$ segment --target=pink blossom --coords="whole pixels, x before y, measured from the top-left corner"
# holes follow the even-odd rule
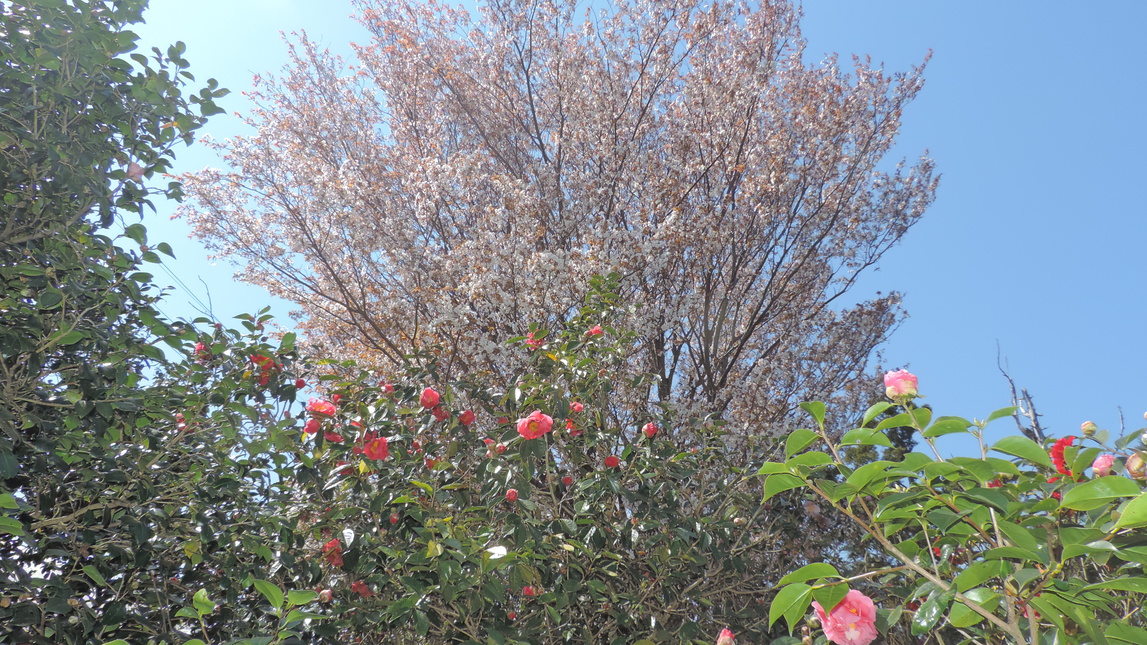
[[[659,429],[657,425],[653,422],[649,422],[642,428],[642,432],[644,433],[646,437],[652,439]]]
[[[553,421],[552,417],[546,415],[539,410],[535,410],[526,417],[518,420],[517,425],[518,433],[524,438],[528,440],[536,439],[547,433],[552,429]]]
[[[816,615],[823,627],[824,634],[829,641],[838,645],[868,645],[878,637],[878,632],[875,626],[876,611],[873,601],[858,590],[852,589],[827,615],[818,602],[812,601]]]
[[[545,342],[544,340],[539,338],[535,338],[533,332],[527,333],[527,338],[526,343],[531,351],[538,349],[544,346]]]
[[[304,432],[308,434],[315,434],[320,430],[321,426],[321,422],[315,418],[310,418],[306,423],[304,427]]]
[[[475,421],[476,417],[475,413],[471,410],[465,410],[459,415],[458,419],[460,423],[464,426],[469,426]]]
[[[440,406],[435,407],[431,410],[431,414],[439,421],[446,421],[449,417],[449,412]]]
[[[584,407],[582,403],[574,401],[570,405],[570,411],[574,413],[579,413],[583,411]]]
[[[600,325],[596,325],[586,331],[585,335],[588,337],[599,336],[605,333]]]
[[[142,166],[134,162],[130,162],[125,172],[127,179],[137,183],[142,183],[145,170]]]
[[[716,645],[734,645],[734,635],[729,629],[725,628],[720,632]]]
[[[900,370],[887,372],[884,376],[884,382],[886,389],[886,394],[890,399],[913,398],[918,396],[918,380],[916,376],[902,369]]]
[[[1093,472],[1096,477],[1104,477],[1110,475],[1112,472],[1112,468],[1115,460],[1115,456],[1111,454],[1103,454],[1096,458],[1092,465]]]

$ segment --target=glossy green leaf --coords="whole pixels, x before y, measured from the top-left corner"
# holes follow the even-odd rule
[[[786,460],[794,455],[802,451],[820,439],[820,436],[814,431],[807,429],[799,429],[792,432],[786,440],[785,449]]]
[[[823,426],[825,417],[826,409],[824,402],[814,401],[811,402],[804,402],[800,403],[800,407],[811,415],[817,422],[818,426]]]
[[[1140,493],[1139,496],[1131,500],[1124,506],[1120,510],[1120,515],[1114,526],[1116,528],[1130,528],[1147,526],[1147,493]]]
[[[1091,480],[1075,486],[1063,494],[1061,505],[1066,508],[1084,511],[1093,509],[1103,506],[1123,497],[1133,497],[1142,493],[1142,488],[1132,480],[1119,476],[1108,476]]]
[[[1047,452],[1032,440],[1023,436],[1015,435],[1003,438],[992,446],[992,450],[1015,456],[1050,469],[1054,467]]]
[[[912,620],[911,629],[912,635],[918,635],[930,632],[937,624],[946,611],[951,600],[951,594],[938,593],[933,595],[916,610]]]
[[[833,565],[825,563],[811,563],[800,568],[784,576],[777,584],[784,585],[795,582],[805,582],[819,578],[839,578],[840,575],[838,571]]]
[[[800,618],[807,610],[811,603],[811,586],[804,583],[793,583],[782,588],[771,603],[769,613],[769,628],[782,616],[785,617],[790,635]]]
[[[805,481],[793,475],[789,474],[780,473],[768,476],[765,482],[764,490],[764,494],[761,501],[763,502],[782,492],[807,485]]]

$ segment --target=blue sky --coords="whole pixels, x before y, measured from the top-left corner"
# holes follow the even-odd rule
[[[1129,429],[1141,428],[1147,404],[1147,253],[1147,204],[1141,196],[1147,146],[1145,60],[1141,29],[1147,24],[1147,2],[922,2],[918,0],[818,0],[805,3],[803,27],[810,61],[829,53],[869,55],[896,71],[918,63],[932,50],[924,91],[907,110],[897,155],[912,158],[928,149],[942,175],[938,200],[855,294],[858,299],[877,291],[901,291],[910,316],[884,348],[886,367],[907,366],[920,377],[921,390],[938,413],[981,418],[1009,402],[1009,391],[996,366],[997,343],[1018,385],[1031,390],[1050,435],[1072,434],[1085,419],[1116,430],[1121,406]],[[251,75],[281,70],[288,57],[279,33],[303,30],[336,52],[350,54],[349,42],[367,42],[365,31],[351,19],[350,0],[200,0],[192,11],[185,3],[155,0],[138,28],[143,49],[182,40],[199,81],[214,77],[234,93],[220,102],[230,112],[248,110],[241,93],[250,88]],[[214,310],[222,318],[270,304],[281,319],[292,307],[234,279],[234,268],[223,259],[212,263],[181,222],[168,222],[173,207],[163,207],[149,225],[152,239],[170,241],[178,257],[167,266],[203,299],[208,284]],[[199,146],[179,152],[179,171],[220,165],[211,152]],[[236,117],[219,115],[205,129],[220,140],[246,131]],[[173,317],[195,317],[185,292],[175,292],[163,309]],[[1006,420],[993,423],[990,439],[1015,431]],[[950,444],[945,451],[965,451],[960,444]]]

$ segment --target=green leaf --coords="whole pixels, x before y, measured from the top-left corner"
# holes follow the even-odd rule
[[[804,614],[811,603],[811,586],[804,583],[795,583],[786,586],[779,592],[770,605],[769,618],[769,628],[781,617],[785,616],[790,635],[795,625]]]
[[[101,645],[129,645],[131,644],[122,639],[117,639],[115,640],[106,642]]]
[[[9,509],[18,509],[19,506],[12,494],[4,493],[0,495],[0,508]]]
[[[274,584],[263,580],[257,580],[252,582],[257,590],[267,599],[267,603],[271,603],[271,606],[277,609],[282,608],[284,599],[283,590]]]
[[[813,579],[830,577],[839,578],[841,577],[838,571],[833,565],[825,563],[813,563],[804,566],[784,576],[777,584],[783,585],[795,582],[806,582]]]
[[[951,595],[938,593],[929,598],[914,614],[911,627],[912,635],[918,635],[929,632],[933,629],[946,610],[951,600]]]
[[[210,600],[205,589],[200,589],[193,595],[193,604],[199,616],[204,616],[213,612],[216,606],[214,602]]]
[[[785,453],[787,459],[800,452],[820,439],[819,435],[813,431],[808,429],[798,429],[791,433],[786,440]]]
[[[972,426],[972,423],[963,418],[950,416],[946,416],[935,419],[935,422],[922,433],[924,437],[933,438],[956,433],[966,433],[968,428]]]
[[[1061,507],[1084,511],[1091,510],[1110,503],[1114,500],[1124,497],[1133,497],[1140,494],[1142,490],[1138,484],[1131,480],[1120,476],[1109,476],[1099,478],[1077,485],[1066,492],[1061,502]]]
[[[894,405],[889,402],[885,401],[883,402],[879,402],[871,406],[865,413],[860,426],[866,426],[875,418]]]
[[[972,564],[958,574],[953,582],[957,590],[962,593],[979,586],[991,579],[1005,575],[1010,571],[1002,561],[986,561]]]
[[[768,476],[765,482],[764,491],[764,495],[762,499],[762,503],[779,493],[806,485],[805,481],[791,474],[779,473]]]
[[[1128,502],[1121,510],[1121,514],[1113,528],[1129,528],[1147,525],[1147,494],[1142,494]]]
[[[817,422],[818,426],[823,426],[825,417],[826,408],[824,402],[814,401],[812,402],[804,402],[800,403],[800,407],[811,415]]]
[[[999,529],[1017,547],[1034,552],[1039,550],[1039,543],[1029,530],[1017,524],[1012,523],[1000,518],[997,522]]]
[[[16,519],[8,517],[0,517],[0,534],[10,534],[20,536],[25,535],[23,525]]]
[[[989,423],[1000,418],[1012,416],[1018,408],[1014,406],[998,409],[990,414],[985,421],[985,424]]]
[[[92,580],[102,587],[106,587],[109,585],[104,578],[94,566],[89,565],[85,565],[82,569]]]
[[[53,339],[53,342],[61,346],[66,346],[74,344],[85,338],[85,336],[83,332],[76,330],[70,330],[72,331],[65,332]]]
[[[318,594],[312,590],[290,590],[287,595],[288,602],[290,606],[302,606],[313,602],[318,598]]]
[[[1012,435],[1002,439],[993,446],[992,450],[1015,456],[1045,467],[1051,469],[1053,465],[1047,452],[1041,447],[1029,438],[1018,435]]]
[[[894,428],[911,426],[913,421],[913,417],[907,413],[902,413],[886,419],[885,419],[878,424],[875,429],[878,430],[882,430],[890,428]]]
[[[175,258],[171,246],[166,242],[161,242],[154,247],[160,252],[170,257]]]
[[[1138,593],[1147,593],[1147,578],[1143,577],[1122,577],[1088,585],[1082,588],[1086,591],[1098,589],[1107,589],[1125,591],[1130,591]]]
[[[966,628],[985,620],[983,616],[972,609],[961,601],[953,602],[949,614],[949,621],[955,628]],[[998,606],[1000,597],[998,593],[985,588],[974,588],[963,594],[970,601],[989,611],[993,611]]]
[[[760,468],[757,473],[759,475],[768,475],[778,473],[787,473],[790,471],[789,467],[785,464],[774,462],[765,462]]]
[[[145,227],[139,223],[134,223],[125,228],[124,235],[135,242],[140,245],[146,244],[147,237]]]
[[[812,594],[813,600],[819,603],[822,608],[827,612],[831,612],[844,598],[848,594],[849,586],[845,583],[839,584],[813,586]]]
[[[1141,645],[1147,642],[1147,630],[1120,622],[1112,622],[1106,626],[1105,636],[1110,639],[1135,645]]]
[[[858,428],[849,431],[841,437],[841,445],[855,444],[856,445],[878,445],[886,447],[891,447],[892,443],[882,431],[868,428]]]

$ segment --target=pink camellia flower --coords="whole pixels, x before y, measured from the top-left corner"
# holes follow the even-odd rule
[[[518,433],[525,439],[530,440],[538,438],[552,430],[553,418],[536,409],[526,417],[518,420],[517,425]]]
[[[544,339],[539,338],[535,338],[534,332],[527,332],[527,338],[526,343],[530,350],[531,351],[538,349],[544,346],[545,342]]]
[[[728,629],[724,627],[720,633],[716,643],[716,645],[735,645],[734,636],[732,632]]]
[[[465,410],[459,415],[458,419],[460,423],[464,426],[469,426],[474,423],[476,417],[475,413],[471,410]]]
[[[373,439],[366,444],[364,449],[364,453],[367,458],[374,460],[382,460],[388,458],[388,442],[386,438],[382,437],[378,437]]]
[[[649,422],[642,428],[642,432],[644,433],[647,438],[653,438],[659,429],[657,425],[653,422]]]
[[[916,376],[902,369],[900,370],[887,372],[884,376],[884,382],[886,389],[886,396],[891,399],[909,399],[918,396],[918,380]]]
[[[316,418],[310,418],[306,423],[304,427],[304,432],[308,434],[316,434],[320,430],[321,426],[321,422]]]
[[[584,408],[583,404],[579,402],[572,402],[570,405],[571,412],[578,413],[582,412]]]
[[[1115,456],[1111,454],[1103,454],[1096,458],[1092,465],[1093,472],[1096,477],[1104,477],[1112,474],[1112,468],[1115,460]]]
[[[533,586],[525,585],[522,590],[523,595],[529,597],[533,597],[537,595],[537,591]]]
[[[394,393],[395,389],[392,383],[384,382],[380,384],[382,391],[385,395],[390,395]]]
[[[142,183],[145,170],[142,166],[134,162],[130,162],[125,172],[127,179],[137,183]]]
[[[516,501],[518,498],[518,491],[512,488],[507,490],[505,497],[507,501],[512,502]]]
[[[614,468],[618,467],[620,463],[620,460],[617,456],[611,455],[604,460],[605,467]]]
[[[308,413],[330,417],[336,413],[336,406],[332,402],[319,398],[311,398],[306,407]]]
[[[440,406],[437,406],[431,409],[431,414],[440,422],[447,420],[449,417],[449,412]]]
[[[303,389],[306,385],[305,379],[299,378],[295,380],[295,385],[296,389]]]
[[[853,589],[827,614],[817,601],[812,602],[817,617],[821,623],[826,637],[829,641],[838,645],[867,645],[877,638],[878,632],[875,626],[876,611],[873,601],[858,590]]]
[[[431,388],[427,387],[423,391],[420,397],[420,403],[423,408],[428,410],[436,407],[440,401],[440,394]]]
[[[599,336],[604,334],[604,332],[600,325],[596,325],[586,331],[585,335],[588,337]]]

